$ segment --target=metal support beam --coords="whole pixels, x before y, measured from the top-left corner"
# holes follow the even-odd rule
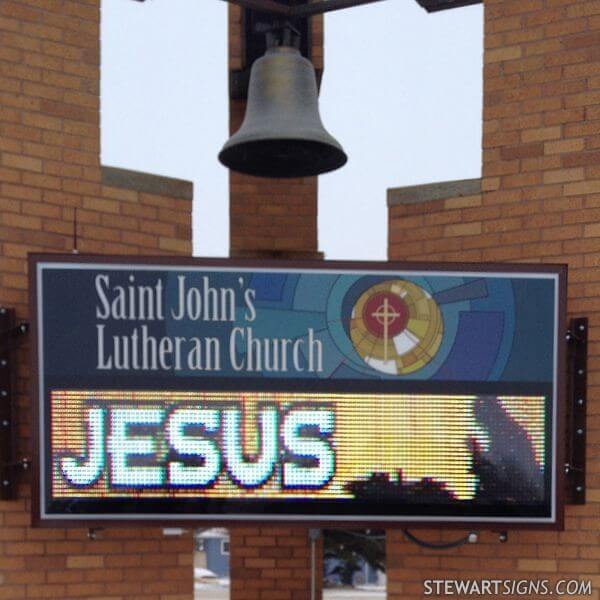
[[[308,17],[333,11],[340,10],[382,1],[384,0],[323,0],[312,3],[300,5],[292,8],[293,17]]]
[[[308,17],[318,14],[379,2],[384,0],[320,0],[293,5],[285,4],[283,0],[222,0],[231,3],[236,4],[244,8],[262,12],[266,12],[286,18],[293,18]],[[483,0],[416,0],[427,12],[434,12],[478,4],[482,4]],[[143,3],[146,0],[135,0]]]
[[[305,18],[324,13],[383,1],[385,0],[320,0],[316,2],[296,5],[289,5],[273,0],[223,0],[250,9],[282,16],[286,18]]]
[[[484,0],[417,0],[418,4],[425,9],[429,13],[469,6],[477,4],[481,4]]]
[[[567,501],[571,504],[586,504],[586,429],[587,381],[588,331],[588,318],[575,318],[570,321],[569,329],[567,334],[568,350],[568,404],[567,457],[565,467],[567,486]]]
[[[288,18],[292,17],[291,11],[293,7],[288,6],[272,0],[224,0],[224,1],[235,4],[248,9],[280,15]]]
[[[17,468],[24,468],[28,461],[17,462],[15,458],[16,422],[16,402],[14,398],[14,380],[17,369],[15,350],[16,339],[28,331],[28,326],[24,323],[15,326],[15,309],[0,308],[0,499],[7,500],[12,498],[16,489],[14,476]]]

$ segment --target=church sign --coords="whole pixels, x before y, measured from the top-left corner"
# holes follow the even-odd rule
[[[560,527],[561,523],[561,428],[564,377],[564,299],[566,268],[559,266],[241,261],[87,256],[31,255],[30,260],[32,311],[36,334],[34,357],[37,417],[34,522],[46,525],[149,521],[161,523],[279,521],[283,522],[483,525]]]

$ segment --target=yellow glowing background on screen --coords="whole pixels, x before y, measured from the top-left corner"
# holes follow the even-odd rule
[[[397,482],[401,472],[403,482],[416,483],[426,477],[440,484],[457,500],[468,500],[475,497],[478,480],[472,469],[471,445],[474,439],[484,452],[490,447],[489,434],[475,418],[476,395],[440,395],[410,394],[396,395],[287,393],[94,391],[52,391],[51,399],[52,498],[111,498],[118,497],[151,498],[288,498],[341,499],[354,497],[346,487],[350,482],[366,481],[375,473],[386,474],[391,482]],[[261,451],[260,421],[257,417],[261,407],[269,406],[278,416],[278,463],[269,479],[257,486],[244,488],[234,481],[223,464],[210,487],[179,487],[170,485],[122,487],[112,486],[106,470],[90,485],[72,485],[61,470],[61,461],[68,455],[74,461],[85,458],[89,439],[86,413],[92,407],[101,408],[106,416],[105,435],[108,440],[111,430],[111,410],[125,407],[137,410],[162,410],[167,417],[172,410],[211,408],[215,413],[233,406],[241,412],[239,441],[249,461]],[[330,476],[325,484],[312,489],[284,488],[282,484],[282,465],[285,442],[282,433],[286,414],[303,408],[331,416],[331,430],[321,436],[322,444],[328,444],[334,457]],[[545,457],[545,398],[536,396],[494,397],[509,417],[525,431],[538,467],[543,470]],[[152,433],[139,431],[130,435],[154,446],[155,454],[151,457],[153,464],[166,464],[174,458],[160,426]],[[224,435],[222,419],[214,439]]]

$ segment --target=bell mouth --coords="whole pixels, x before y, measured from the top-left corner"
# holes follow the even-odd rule
[[[219,155],[220,162],[231,170],[249,175],[260,177],[283,178],[298,178],[315,176],[338,169],[347,162],[347,156],[344,151],[333,145],[324,142],[305,140],[281,139],[279,140],[258,140],[234,144],[224,147]]]

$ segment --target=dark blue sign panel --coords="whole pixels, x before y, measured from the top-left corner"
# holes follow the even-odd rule
[[[561,332],[565,272],[561,267],[501,266],[415,266],[380,263],[289,264],[271,262],[245,266],[227,261],[189,261],[177,264],[160,261],[42,256],[31,260],[36,299],[40,442],[40,501],[38,519],[51,522],[66,520],[287,520],[557,524],[557,435]]]

